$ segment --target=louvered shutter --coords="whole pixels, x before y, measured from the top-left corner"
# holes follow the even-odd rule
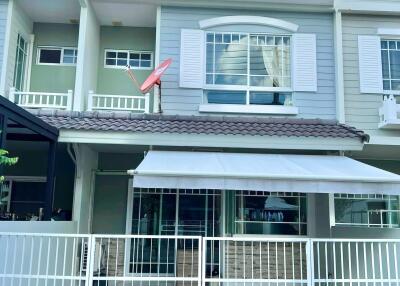
[[[181,32],[181,39],[180,62],[180,87],[187,88],[202,88],[204,81],[204,49],[205,51],[204,42],[204,33],[202,30],[182,29]]]
[[[380,36],[359,36],[358,39],[359,63],[360,85],[360,93],[383,93],[382,63],[381,52]]]
[[[298,33],[293,35],[293,65],[292,69],[293,81],[293,91],[300,91],[317,92],[317,71],[316,48],[316,34],[302,34]]]

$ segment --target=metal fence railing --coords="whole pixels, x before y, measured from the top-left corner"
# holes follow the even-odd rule
[[[0,233],[0,286],[94,286],[106,286],[201,285],[283,285],[287,286],[358,285],[400,285],[400,240],[323,239],[267,237],[215,237],[185,236],[113,235],[38,234],[10,233]]]

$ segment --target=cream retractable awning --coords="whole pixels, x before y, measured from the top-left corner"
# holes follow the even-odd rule
[[[133,187],[148,188],[201,189],[244,190],[252,190],[276,192],[336,193],[371,194],[400,194],[400,176],[371,166],[343,156],[264,154],[225,153],[209,152],[185,152],[163,151],[150,151],[136,170],[130,171],[134,176]]]

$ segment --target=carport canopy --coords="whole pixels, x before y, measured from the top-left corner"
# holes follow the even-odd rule
[[[133,186],[137,188],[205,189],[238,190],[249,190],[275,192],[328,193],[371,194],[400,194],[400,176],[344,156],[320,155],[259,154],[247,153],[191,152],[169,151],[149,151],[144,159],[136,169],[127,172],[134,175]]]

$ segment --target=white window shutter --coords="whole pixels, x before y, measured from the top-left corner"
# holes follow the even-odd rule
[[[293,35],[293,62],[292,72],[293,80],[293,91],[298,91],[317,92],[317,75],[316,44],[316,34],[303,34],[299,33]]]
[[[359,63],[360,85],[360,93],[383,93],[382,61],[381,54],[381,45],[379,36],[359,36],[358,39]]]
[[[187,88],[202,88],[204,81],[204,58],[205,60],[204,53],[205,48],[204,45],[204,33],[202,30],[182,29],[181,32],[181,39],[180,62],[180,87]]]

